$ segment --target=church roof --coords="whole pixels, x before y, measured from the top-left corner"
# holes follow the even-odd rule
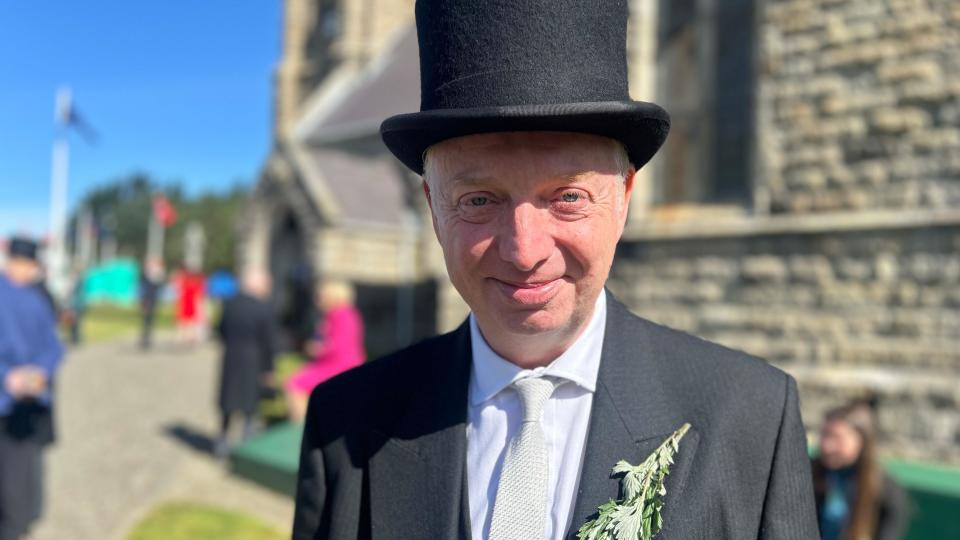
[[[319,93],[308,101],[307,111],[296,127],[291,151],[303,185],[315,208],[331,223],[342,224],[359,222],[392,226],[403,224],[408,204],[406,193],[408,186],[407,172],[379,140],[379,125],[387,116],[419,110],[419,64],[416,32],[412,25],[400,33],[396,40],[359,72],[332,74],[330,84],[320,86]]]
[[[380,123],[389,116],[418,111],[420,102],[418,45],[415,29],[412,25],[402,31],[397,40],[357,75],[327,88],[324,96],[320,96],[296,128],[298,138],[310,144],[318,144],[364,134],[378,133]]]
[[[312,199],[316,201],[324,197],[332,197],[335,201],[335,214],[326,216],[333,222],[345,221],[399,225],[403,223],[406,208],[404,172],[397,160],[385,150],[378,155],[350,151],[341,147],[318,147],[312,147],[301,153],[298,162],[303,179]],[[320,209],[325,205],[317,205]]]

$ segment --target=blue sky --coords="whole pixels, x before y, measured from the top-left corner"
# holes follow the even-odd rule
[[[46,233],[55,91],[61,85],[70,85],[77,109],[101,136],[94,147],[71,135],[69,203],[71,207],[92,187],[135,171],[144,171],[160,181],[181,181],[190,193],[224,189],[240,180],[252,182],[269,148],[272,117],[272,71],[280,55],[281,4],[279,0],[228,1],[224,0],[103,1],[0,0],[0,236],[17,232]]]

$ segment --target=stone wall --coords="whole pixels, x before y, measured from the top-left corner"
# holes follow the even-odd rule
[[[954,0],[765,0],[757,27],[760,36],[758,133],[759,177],[756,183],[772,212],[809,212],[872,208],[928,208],[960,205],[960,4]]]
[[[739,236],[705,239],[622,241],[609,287],[639,315],[762,357],[793,373],[800,383],[804,417],[808,427],[815,430],[825,409],[871,391],[880,395],[881,426],[889,450],[900,455],[960,462],[960,274],[960,226],[873,231],[858,231]]]

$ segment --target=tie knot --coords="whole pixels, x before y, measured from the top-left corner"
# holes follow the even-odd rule
[[[513,385],[516,389],[520,397],[523,411],[523,422],[539,422],[542,415],[543,406],[546,401],[552,394],[556,384],[554,380],[546,377],[528,377],[514,382]]]

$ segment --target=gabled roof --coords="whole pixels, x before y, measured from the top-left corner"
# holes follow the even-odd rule
[[[315,146],[298,153],[297,161],[302,180],[315,206],[330,222],[363,222],[372,224],[403,225],[406,207],[405,181],[403,167],[385,148],[377,155],[351,151],[347,148]],[[328,196],[334,199],[333,204],[326,204]],[[323,212],[333,206],[333,211]]]
[[[291,158],[304,194],[318,214],[330,224],[362,223],[392,227],[403,224],[408,204],[406,170],[383,145],[379,137],[379,125],[387,116],[419,110],[419,62],[415,28],[411,25],[400,32],[395,40],[362,71],[339,71],[308,100],[308,111],[295,127],[293,139],[284,152]]]
[[[315,145],[378,132],[380,123],[391,115],[418,111],[420,102],[418,42],[415,29],[412,25],[401,31],[391,45],[354,77],[333,75],[332,85],[321,88],[325,95],[309,100],[311,106],[295,129],[295,137],[306,144]]]

